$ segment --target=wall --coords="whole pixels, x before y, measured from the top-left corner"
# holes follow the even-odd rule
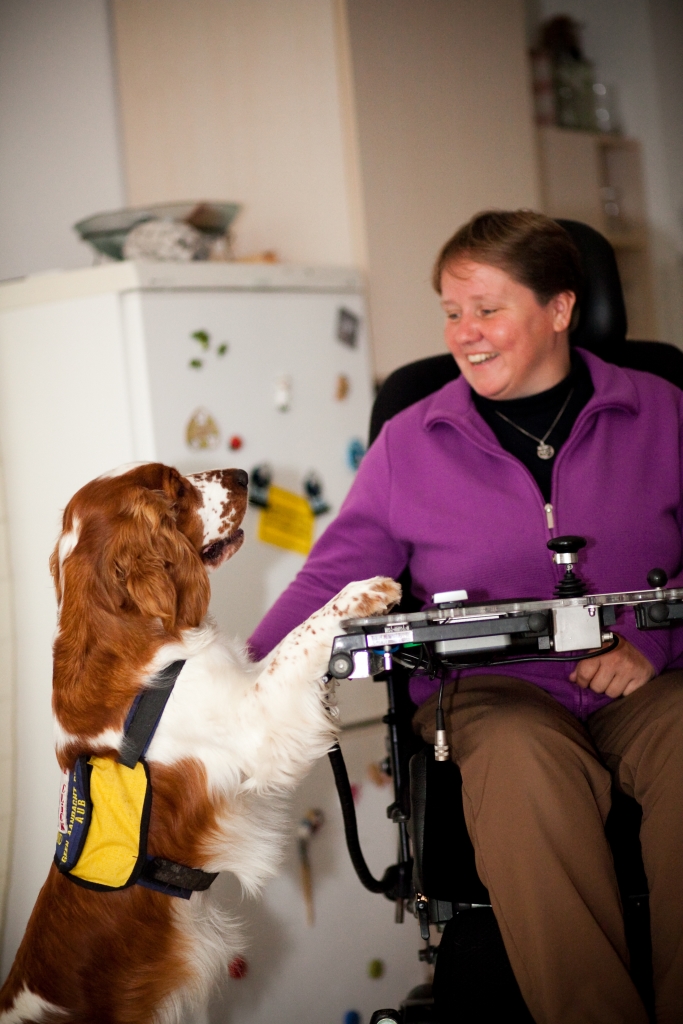
[[[0,185],[0,280],[57,268],[85,266],[92,262],[91,250],[76,238],[71,226],[77,220],[93,212],[122,205],[123,195],[119,163],[113,79],[106,0],[2,0],[0,7]],[[0,931],[2,926],[8,872],[12,814],[14,722],[11,587],[7,565],[4,509],[0,514]]]
[[[407,361],[442,351],[442,316],[428,280],[437,250],[459,225],[483,207],[538,206],[539,191],[524,35],[524,8],[519,0],[431,0],[348,0],[348,8],[368,242],[370,294],[376,366],[380,378]]]
[[[1,0],[0,13],[0,218],[3,228],[0,240],[0,280],[55,268],[87,267],[92,261],[91,250],[72,231],[73,223],[90,214],[124,205],[119,157],[114,90],[106,0]]]
[[[15,728],[15,705],[14,682],[15,677],[12,593],[12,585],[7,546],[7,525],[4,493],[0,492],[0,939],[4,930],[9,883],[12,843],[14,832],[14,773],[16,743]]]
[[[594,61],[598,75],[618,86],[624,131],[642,142],[644,176],[655,273],[656,314],[659,340],[671,341],[683,348],[683,298],[680,256],[683,252],[683,225],[680,218],[683,205],[683,144],[680,139],[683,119],[683,15],[680,0],[559,0],[541,0],[532,6],[536,19],[562,13],[576,18],[583,26],[584,49],[588,58]]]
[[[236,200],[245,205],[235,229],[239,253],[275,248],[284,261],[314,264],[357,264],[363,260],[348,179],[342,87],[338,71],[336,9],[332,0],[196,0],[113,0],[120,84],[126,174],[130,203],[201,198]]]
[[[664,233],[664,251],[668,256],[669,273],[671,281],[670,294],[666,299],[669,312],[671,339],[683,348],[683,4],[678,0],[650,0],[650,12],[655,54],[655,68],[669,195],[668,211]]]
[[[650,14],[656,58],[655,69],[669,189],[676,215],[675,219],[670,228],[676,235],[679,248],[683,252],[683,25],[683,5],[677,0],[650,0]]]

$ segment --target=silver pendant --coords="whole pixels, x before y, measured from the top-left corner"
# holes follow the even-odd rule
[[[546,443],[542,442],[537,445],[537,455],[540,459],[547,460],[552,458],[555,453],[555,449],[550,445]]]

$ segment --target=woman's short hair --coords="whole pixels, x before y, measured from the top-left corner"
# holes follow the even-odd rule
[[[541,305],[545,305],[557,294],[571,290],[576,296],[578,305],[581,296],[583,277],[578,249],[568,232],[548,216],[529,210],[513,211],[491,210],[479,213],[457,231],[441,249],[434,266],[432,278],[433,287],[440,295],[442,273],[459,260],[468,260],[496,267],[506,272],[516,281],[532,290]]]

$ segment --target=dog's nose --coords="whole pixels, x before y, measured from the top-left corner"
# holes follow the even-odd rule
[[[249,478],[248,473],[243,470],[234,470],[234,481],[236,485],[247,489]]]

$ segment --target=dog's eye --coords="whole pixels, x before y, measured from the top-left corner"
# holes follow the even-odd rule
[[[176,498],[180,500],[185,497],[186,491],[184,484],[180,483],[178,486]]]

